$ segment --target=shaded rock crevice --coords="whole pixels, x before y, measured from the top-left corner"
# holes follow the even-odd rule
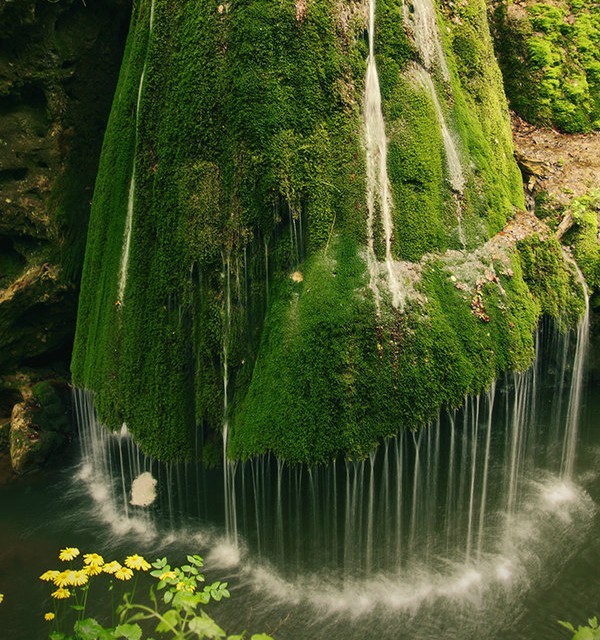
[[[33,411],[11,381],[28,369],[37,383],[45,377],[66,385],[74,330],[78,290],[92,193],[101,145],[119,69],[130,12],[129,0],[112,0],[86,5],[79,0],[63,0],[53,3],[43,0],[6,0],[0,7],[0,450],[7,451],[9,439],[14,467],[22,471],[38,465],[59,446],[57,435],[26,436],[29,443],[37,444],[37,454],[17,455],[14,443]],[[40,399],[41,411],[49,397]]]

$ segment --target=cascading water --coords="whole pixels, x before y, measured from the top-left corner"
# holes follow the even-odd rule
[[[140,109],[146,70],[146,60],[144,64],[140,78],[136,103],[135,120],[135,128],[134,149],[131,176],[128,194],[127,210],[123,238],[123,245],[120,264],[118,294],[117,300],[123,305],[124,300],[131,242],[135,194],[135,177],[136,171],[135,164],[137,141],[137,134],[139,121]],[[152,0],[150,7],[149,28],[149,39],[151,38],[153,30],[154,10],[154,0]]]
[[[443,79],[447,83],[450,79],[450,74],[439,34],[435,8],[431,0],[412,0],[403,4],[405,22],[411,29],[423,66],[430,73],[437,64]]]
[[[563,477],[570,479],[573,475],[577,440],[579,429],[579,422],[585,365],[588,349],[588,344],[590,313],[589,294],[586,282],[577,264],[573,260],[584,295],[584,313],[578,325],[576,346],[566,418],[567,426],[565,431],[561,469]]]
[[[395,272],[392,251],[393,234],[392,201],[390,186],[387,171],[387,141],[381,103],[381,97],[374,51],[375,25],[375,0],[369,0],[369,50],[365,86],[364,108],[367,176],[367,204],[368,214],[367,218],[368,266],[370,274],[370,287],[373,291],[378,310],[380,305],[380,297],[377,280],[379,271],[377,257],[375,251],[375,229],[377,213],[380,215],[384,233],[385,257],[389,287],[392,297],[392,303],[396,308],[401,302],[401,284]]]
[[[229,430],[229,355],[232,311],[231,306],[231,270],[230,259],[228,256],[224,261],[225,297],[223,343],[222,351],[223,355],[223,461],[223,478],[225,513],[225,528],[227,540],[233,547],[237,547],[238,540],[237,523],[235,472],[236,463],[230,460],[227,454]]]
[[[80,476],[98,506],[93,512],[110,523],[117,535],[173,536],[193,540],[214,549],[208,560],[224,566],[238,563],[235,572],[243,583],[269,601],[313,607],[324,613],[367,614],[382,607],[400,612],[426,611],[433,605],[436,615],[455,615],[456,605],[446,607],[446,602],[477,603],[482,613],[513,597],[518,597],[560,547],[567,558],[574,537],[586,529],[596,506],[564,468],[573,469],[576,431],[571,443],[570,430],[577,429],[572,413],[581,396],[583,365],[578,354],[586,351],[585,321],[581,323],[576,344],[544,323],[538,340],[543,358],[524,373],[509,374],[479,397],[467,397],[464,407],[416,433],[402,432],[362,461],[337,460],[323,467],[288,466],[268,456],[235,465],[224,459],[226,473],[208,470],[193,463],[161,465],[143,455],[126,431],[111,435],[97,422],[90,394],[76,391],[83,460]],[[157,480],[157,500],[150,509],[137,506],[131,498],[132,482],[146,471]],[[551,376],[556,388],[575,389],[557,427],[555,389],[542,389]]]

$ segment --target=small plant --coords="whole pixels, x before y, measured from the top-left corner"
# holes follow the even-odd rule
[[[122,564],[116,560],[106,561],[97,553],[84,553],[82,564],[77,567],[72,564],[80,555],[79,548],[67,547],[59,552],[59,561],[71,563],[65,570],[51,569],[39,576],[41,580],[52,583],[54,590],[51,594],[54,602],[54,611],[44,613],[44,619],[52,624],[49,640],[111,640],[123,638],[127,640],[153,639],[147,634],[153,632],[179,640],[208,638],[212,639],[243,640],[244,634],[230,636],[201,608],[212,600],[217,602],[230,596],[227,583],[217,581],[204,586],[205,577],[201,572],[203,561],[199,555],[188,555],[186,564],[172,567],[164,556],[151,564],[138,554],[127,556]],[[87,612],[91,605],[105,599],[108,592],[113,599],[115,590],[131,581],[132,588],[123,592],[120,605],[111,608],[112,621],[110,626],[105,626]],[[153,579],[142,597],[139,593],[138,582],[143,573]],[[250,640],[273,640],[265,634],[253,634]],[[89,597],[93,588],[98,596]],[[0,603],[4,597],[0,593]]]
[[[600,640],[600,628],[598,624],[598,617],[593,617],[588,620],[588,625],[584,626],[580,625],[576,630],[570,622],[559,621],[559,624],[573,633],[572,640]]]

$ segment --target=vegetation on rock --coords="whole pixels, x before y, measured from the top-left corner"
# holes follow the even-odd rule
[[[379,309],[366,272],[367,211],[362,106],[367,53],[365,5],[318,0],[300,8],[295,2],[173,3],[146,0],[135,5],[123,66],[104,145],[89,233],[72,370],[75,383],[95,392],[99,417],[114,429],[125,422],[147,453],[159,458],[190,458],[202,442],[206,453],[220,445],[223,424],[230,426],[229,455],[244,457],[270,450],[291,461],[317,461],[339,454],[364,457],[380,437],[428,422],[442,404],[457,405],[467,393],[481,392],[502,369],[527,367],[534,352],[531,335],[544,304],[535,300],[523,280],[516,252],[504,252],[500,272],[491,263],[492,282],[473,283],[466,298],[436,271],[435,262],[443,251],[480,247],[524,204],[520,176],[512,155],[509,121],[489,34],[484,3],[474,0],[446,8],[437,15],[438,38],[445,53],[427,68],[399,0],[377,2],[375,49],[389,144],[388,167],[393,199],[392,254],[400,270],[408,259],[422,274],[404,305],[395,308],[385,292]],[[442,132],[442,119],[458,150],[466,184],[453,187]],[[384,229],[375,225],[374,253],[384,259]],[[432,86],[414,79],[428,73]]]
[[[506,0],[492,6],[498,56],[503,71],[506,91],[512,108],[529,122],[543,126],[553,126],[568,133],[585,132],[600,128],[600,9],[597,3],[584,0],[565,0],[549,3],[532,1],[512,2]]]

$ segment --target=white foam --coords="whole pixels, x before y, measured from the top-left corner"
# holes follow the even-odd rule
[[[156,487],[157,481],[150,472],[143,472],[134,479],[132,483],[130,504],[136,506],[149,506],[156,500],[157,494]]]
[[[231,543],[225,539],[218,540],[206,558],[207,562],[221,568],[230,568],[239,565],[241,557],[241,552],[239,547]]]

